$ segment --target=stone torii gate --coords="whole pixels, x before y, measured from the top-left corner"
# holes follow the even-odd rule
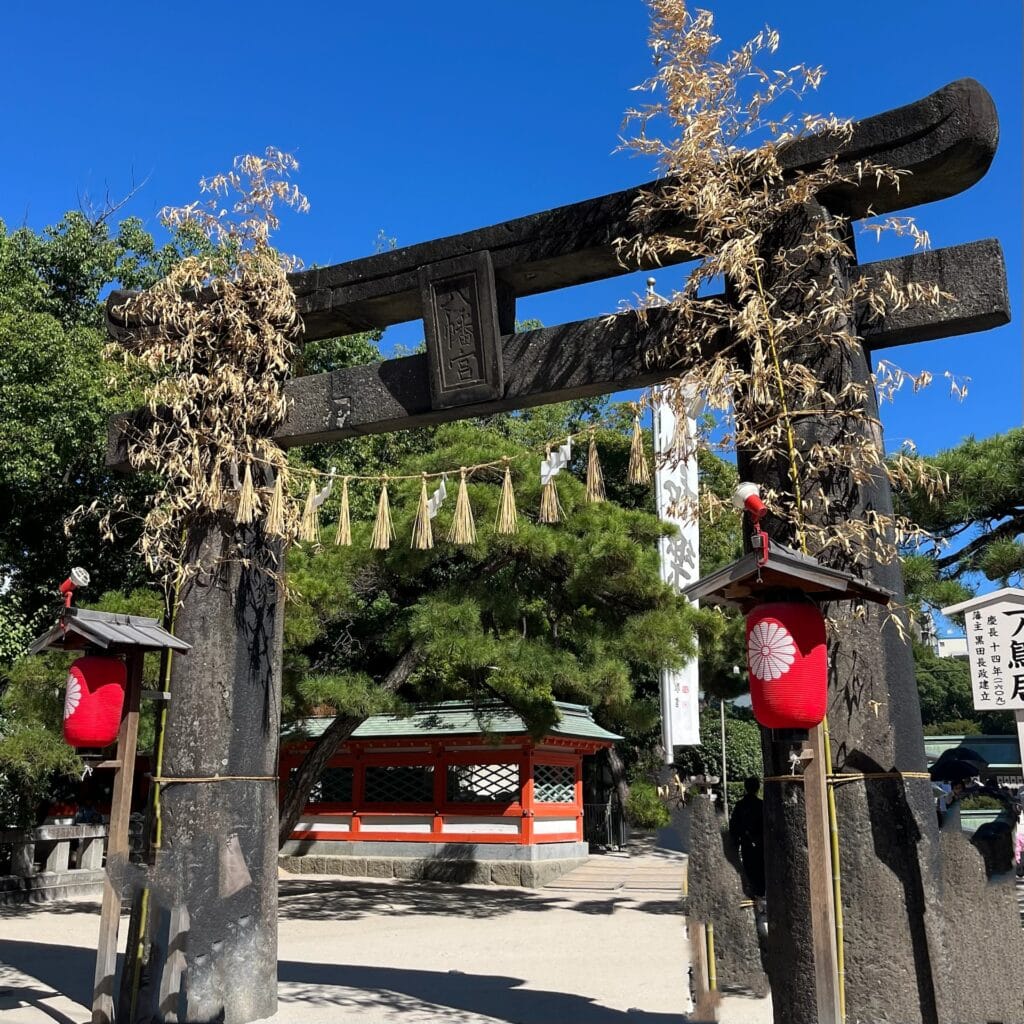
[[[423,317],[427,352],[288,381],[289,414],[274,438],[285,447],[408,428],[653,384],[680,370],[668,357],[651,357],[670,328],[669,311],[654,311],[645,325],[631,312],[514,334],[516,298],[629,272],[617,262],[613,240],[649,228],[687,236],[686,223],[638,224],[629,217],[640,190],[660,187],[655,183],[454,236],[292,276],[307,340],[342,335]],[[260,571],[281,553],[256,527],[236,527],[236,537],[252,565],[230,563],[216,580],[193,581],[183,593],[175,629],[194,651],[174,664],[165,740],[164,778],[226,777],[220,784],[164,784],[162,846],[150,883],[164,915],[153,958],[156,1019],[235,1024],[268,1016],[276,1010],[277,858],[277,765],[283,601],[269,577]],[[937,895],[942,870],[927,783],[843,790],[841,802],[849,1019],[918,1022],[1016,1019],[1021,1007],[991,979],[1020,971],[1020,931],[1006,946],[1006,964],[991,964],[1001,953],[981,940],[992,927],[994,909],[948,916]],[[828,209],[854,219],[942,199],[968,188],[984,175],[996,149],[998,125],[991,99],[979,84],[963,79],[913,104],[861,121],[840,156],[847,168],[864,159],[911,171],[900,192],[873,183],[833,189],[818,198]],[[878,622],[850,621],[833,651],[832,729],[839,769],[922,771],[923,738],[910,649],[889,638],[879,644]],[[860,324],[863,349],[841,365],[821,347],[804,358],[825,380],[869,381],[870,355],[877,349],[990,329],[1010,319],[1000,244],[990,240],[858,266],[870,278],[935,284],[956,297],[939,308],[912,308]],[[772,984],[777,1022],[808,1024],[816,1018],[802,796],[769,793],[766,805]],[[985,949],[997,1013],[964,1010],[949,965],[970,943]],[[834,498],[853,515],[866,508],[892,509],[887,482],[854,490],[839,480]],[[828,140],[809,137],[783,151],[788,173],[816,165],[829,154]],[[127,469],[124,417],[112,421],[107,464]],[[213,526],[188,539],[192,551],[212,555],[226,543],[225,527]],[[785,471],[743,463],[743,476],[787,491]],[[865,572],[871,581],[901,592],[899,565],[874,565]],[[107,304],[112,333],[130,330],[113,312],[125,297],[115,293]],[[235,888],[232,859],[241,855],[252,884]],[[822,426],[810,416],[800,419],[801,442]]]

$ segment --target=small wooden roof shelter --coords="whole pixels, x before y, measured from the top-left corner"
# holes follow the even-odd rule
[[[56,650],[76,650],[91,646],[113,653],[161,651],[167,649],[182,653],[189,652],[191,645],[171,634],[163,628],[158,619],[135,615],[103,612],[72,607],[63,610],[60,620],[46,633],[35,640],[28,650],[31,655]]]

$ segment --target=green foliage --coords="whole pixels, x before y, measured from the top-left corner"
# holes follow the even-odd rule
[[[407,699],[504,698],[539,731],[552,723],[554,698],[590,703],[609,728],[654,735],[657,724],[656,686],[658,669],[679,664],[694,652],[693,636],[698,614],[659,580],[656,541],[666,529],[651,512],[625,508],[613,502],[587,505],[581,481],[566,473],[557,482],[566,516],[556,527],[533,522],[539,502],[539,455],[522,456],[536,441],[569,431],[580,410],[569,405],[544,414],[542,431],[534,418],[500,417],[436,427],[429,446],[411,443],[395,449],[396,461],[376,464],[374,471],[405,475],[510,457],[520,515],[520,533],[505,538],[493,531],[502,474],[499,470],[474,477],[467,487],[477,526],[477,544],[459,549],[444,542],[454,506],[453,492],[434,523],[436,546],[427,552],[409,549],[409,532],[419,491],[418,480],[391,484],[391,499],[399,537],[386,553],[369,550],[376,487],[351,485],[354,544],[338,548],[328,541],[318,554],[298,547],[289,555],[289,579],[299,597],[286,622],[288,713],[298,717],[320,702],[351,713],[368,702],[367,679],[383,679],[402,650],[412,643],[422,658],[404,694]],[[597,432],[602,462],[628,457],[628,439],[613,431]],[[334,452],[317,454],[320,460],[337,465]]]
[[[932,723],[946,720],[969,719],[974,717],[973,702],[969,666],[963,660],[952,658],[940,658],[925,646],[914,644],[914,652],[916,676],[921,705],[923,723]]]
[[[36,825],[39,810],[63,778],[77,774],[80,764],[78,755],[60,739],[64,681],[71,656],[62,653],[20,658],[12,668],[0,699],[0,827]]]
[[[726,729],[726,747],[727,775],[730,780],[742,782],[746,777],[763,775],[760,729],[748,712],[727,706]],[[684,748],[676,758],[676,767],[681,777],[703,774],[708,775],[721,775],[721,736],[719,710],[718,706],[705,705],[700,712],[700,728],[702,743],[698,746]]]
[[[633,827],[644,829],[654,829],[665,826],[669,823],[670,817],[667,809],[657,794],[656,786],[648,782],[638,781],[631,784],[625,808],[626,818]]]
[[[1024,568],[1024,429],[1018,428],[980,441],[971,436],[957,446],[923,460],[948,478],[949,484],[945,494],[932,495],[929,488],[922,484],[896,494],[897,511],[918,523],[935,538],[934,546],[905,563],[909,598],[939,607],[970,595],[961,588],[971,573],[979,573],[1003,586],[1020,581]]]
[[[124,221],[114,234],[103,217],[90,219],[77,210],[38,234],[24,227],[9,233],[0,221],[0,407],[5,411],[0,421],[0,575],[10,587],[10,601],[31,621],[73,564],[87,566],[98,588],[132,585],[143,577],[130,549],[134,528],[128,519],[121,526],[125,542],[113,548],[102,543],[94,526],[81,526],[68,538],[64,538],[63,521],[78,505],[109,498],[115,485],[104,465],[107,416],[136,404],[139,394],[134,380],[122,371],[113,371],[101,359],[106,340],[99,296],[114,281],[130,288],[148,284],[164,271],[179,250],[192,244],[186,235],[159,250],[137,220]],[[13,628],[9,614],[0,614],[0,664],[11,657]],[[135,477],[127,484],[133,493],[142,493],[147,481]]]
[[[964,810],[994,810],[1001,811],[1005,809],[1003,805],[997,798],[983,794],[979,794],[966,797],[961,801],[961,808]]]
[[[952,719],[954,720],[941,721],[925,724],[923,730],[925,735],[939,736],[948,735],[982,735],[983,731],[979,723],[971,719]]]

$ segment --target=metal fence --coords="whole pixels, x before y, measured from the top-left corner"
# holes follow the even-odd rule
[[[583,823],[584,839],[589,843],[592,850],[599,848],[620,848],[625,846],[627,838],[625,820],[621,805],[616,796],[611,796],[605,803],[584,803],[583,808]]]

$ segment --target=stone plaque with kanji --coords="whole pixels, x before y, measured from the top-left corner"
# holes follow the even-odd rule
[[[433,409],[444,409],[502,398],[503,393],[503,370],[494,276],[490,254],[484,251],[430,265],[421,269],[419,275],[423,306],[425,335],[430,373],[431,402]]]
[[[1024,710],[1024,589],[1005,588],[944,609],[943,614],[963,613],[964,617],[975,710]]]

